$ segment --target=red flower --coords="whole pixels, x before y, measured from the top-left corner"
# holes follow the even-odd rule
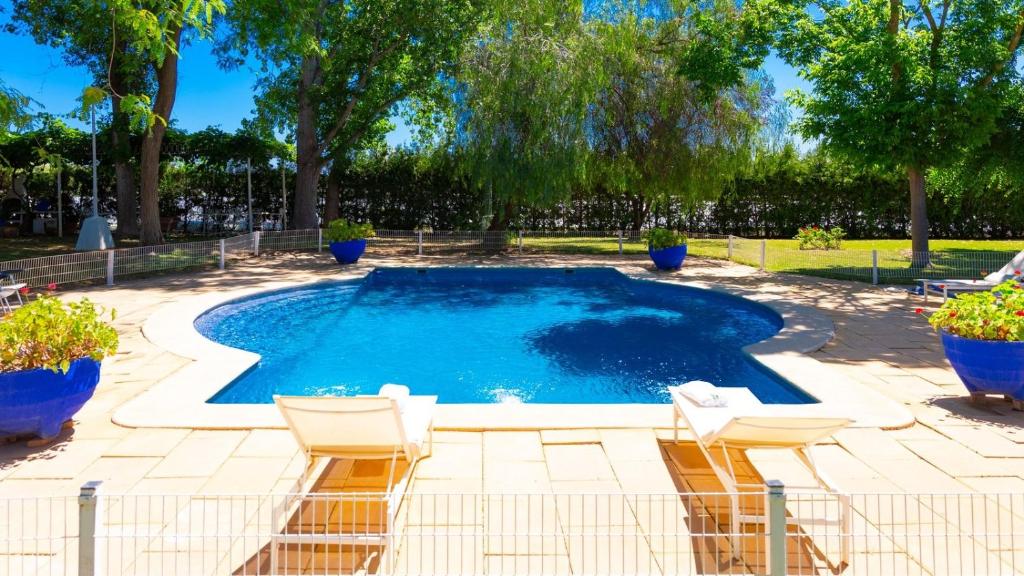
[[[1015,270],[1014,271],[1014,275],[1019,276],[1022,274],[1021,270],[1017,269]]]
[[[939,284],[938,287],[940,289],[945,289],[945,284]]]
[[[53,282],[52,282],[47,285],[47,290],[51,291],[55,291],[57,288],[57,284]]]
[[[919,307],[914,310],[915,314],[921,314],[924,312],[923,308],[922,308]]]
[[[1015,313],[1016,316],[1024,316],[1024,310],[1017,310]]]
[[[952,318],[957,316],[957,312],[956,311],[952,311],[950,312],[949,313],[949,317]]]
[[[29,294],[29,288],[26,286],[19,288],[19,292],[22,294]]]

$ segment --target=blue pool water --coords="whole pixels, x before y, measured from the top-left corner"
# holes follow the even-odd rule
[[[612,269],[431,268],[427,269],[376,269],[363,280],[325,283],[261,295],[217,307],[196,320],[197,330],[216,342],[261,354],[262,361],[208,401],[218,403],[270,403],[273,395],[346,395],[375,393],[384,382],[407,384],[414,394],[437,394],[441,403],[487,403],[513,401],[536,403],[644,403],[668,401],[665,386],[698,378],[723,386],[746,386],[765,403],[807,403],[815,400],[767,371],[740,351],[743,346],[773,336],[781,327],[781,318],[768,308],[743,299],[699,289],[631,279]]]

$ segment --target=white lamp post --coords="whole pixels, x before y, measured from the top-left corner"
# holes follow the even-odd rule
[[[91,111],[92,137],[92,215],[83,221],[75,249],[80,251],[93,250],[103,250],[113,248],[114,244],[108,223],[105,218],[98,216],[98,164],[96,146],[95,107]]]

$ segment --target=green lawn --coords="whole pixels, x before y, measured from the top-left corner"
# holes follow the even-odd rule
[[[908,284],[919,278],[979,278],[1000,268],[1024,247],[1024,241],[992,240],[934,240],[930,243],[932,258],[929,266],[923,267],[911,260],[910,239],[892,240],[844,240],[841,251],[799,250],[797,240],[767,240],[766,247],[766,268],[771,271],[871,282],[874,277],[872,250],[877,251],[877,280],[884,284]],[[602,238],[561,236],[549,237],[523,237],[523,253],[619,254],[619,241],[614,235]],[[66,253],[73,250],[74,238],[29,237],[0,239],[0,261]],[[140,271],[188,266],[195,257],[174,251],[151,256],[139,265]],[[690,239],[688,252],[693,256],[724,259],[728,257],[728,240]],[[759,267],[761,256],[761,240],[736,238],[733,243],[733,261]],[[623,241],[623,254],[646,254],[646,244],[640,239]],[[172,237],[168,242],[181,242],[196,239]],[[515,251],[517,239],[513,235],[508,248]],[[122,247],[133,245],[121,242]]]
[[[931,266],[923,267],[913,262],[910,253],[911,243],[909,239],[891,240],[844,240],[841,250],[826,251],[814,250],[800,250],[796,240],[774,239],[766,242],[766,269],[773,271],[870,282],[873,278],[872,250],[878,251],[878,282],[889,284],[908,284],[919,278],[979,278],[1000,268],[1024,247],[1024,240],[932,240],[930,246],[932,253]],[[523,252],[545,252],[599,254],[617,254],[619,250],[618,238],[524,237]],[[688,252],[696,257],[727,258],[729,243],[725,240],[690,239]],[[733,260],[754,266],[760,265],[761,240],[734,239]],[[646,246],[641,239],[623,242],[623,254],[646,254]]]
[[[32,236],[12,238],[0,238],[0,261],[4,261],[58,255],[73,252],[77,238],[77,234],[68,234],[62,239],[46,236]],[[169,236],[166,242],[171,243],[213,239],[213,237],[201,237]],[[118,248],[126,248],[140,246],[136,239],[116,242]]]

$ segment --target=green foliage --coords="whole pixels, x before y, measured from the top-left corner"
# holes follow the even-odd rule
[[[927,320],[937,330],[942,330],[958,336],[971,339],[1005,341],[1024,341],[1024,290],[1020,284],[1021,280],[1019,272],[1016,278],[1006,281],[989,291],[961,294],[954,298],[949,299],[934,313]]]
[[[71,362],[80,358],[89,357],[98,361],[115,353],[118,346],[118,334],[103,318],[104,312],[87,299],[76,302],[65,303],[54,297],[41,296],[19,308],[0,321],[0,372],[5,372],[43,368],[55,371],[67,371]],[[116,317],[113,310],[109,313],[110,321]]]
[[[257,101],[262,129],[282,132],[295,140],[299,175],[296,181],[295,223],[306,227],[316,222],[317,188],[321,168],[332,159],[343,163],[353,149],[382,132],[388,117],[409,99],[429,99],[438,93],[438,84],[451,77],[458,57],[474,27],[478,7],[472,0],[358,0],[347,2],[324,2],[317,0],[252,0],[233,4],[229,17],[236,32],[220,48],[227,60],[253,54],[263,65],[258,85]]]
[[[455,145],[460,162],[471,182],[491,195],[498,224],[519,206],[548,207],[564,201],[580,187],[599,187],[611,195],[628,194],[638,207],[636,228],[652,207],[679,199],[689,205],[715,198],[750,157],[750,148],[775,110],[770,83],[745,66],[755,60],[753,54],[736,60],[734,71],[711,80],[719,61],[697,49],[680,54],[676,47],[695,45],[699,21],[725,16],[735,10],[726,2],[695,5],[676,3],[635,3],[615,0],[593,3],[534,0],[527,2],[496,2],[459,72],[460,85],[455,98]]]
[[[493,3],[476,38],[472,40],[459,69],[457,90],[453,97],[455,125],[453,139],[460,168],[473,185],[491,196],[491,210],[497,224],[508,221],[520,205],[548,206],[567,197],[575,186],[584,179],[587,155],[584,126],[586,103],[600,74],[590,53],[583,27],[581,2],[556,0],[498,1]]]
[[[837,250],[841,248],[841,243],[846,234],[842,228],[837,226],[827,229],[814,225],[799,228],[794,239],[799,241],[799,249],[804,250],[810,249],[821,250]]]
[[[375,235],[372,224],[370,223],[354,223],[342,218],[340,218],[330,222],[324,232],[324,239],[330,242],[344,242],[355,240],[370,238]]]
[[[644,237],[650,249],[657,250],[683,245],[687,243],[687,239],[686,235],[680,232],[663,228],[654,228],[647,231],[644,235]]]
[[[32,100],[6,84],[0,78],[0,143],[4,142],[12,133],[20,130],[28,125],[31,119],[28,108]]]
[[[797,126],[805,138],[821,138],[824,146],[860,161],[903,167],[946,166],[960,157],[962,152],[984,144],[995,129],[995,123],[1007,105],[1007,89],[1019,79],[1019,69],[1011,63],[1020,38],[1021,8],[1020,2],[891,2],[887,0],[858,0],[824,5],[821,14],[807,8],[807,1],[787,2],[788,17],[778,33],[780,54],[813,86],[813,93],[795,92],[792,101],[805,111]]]

